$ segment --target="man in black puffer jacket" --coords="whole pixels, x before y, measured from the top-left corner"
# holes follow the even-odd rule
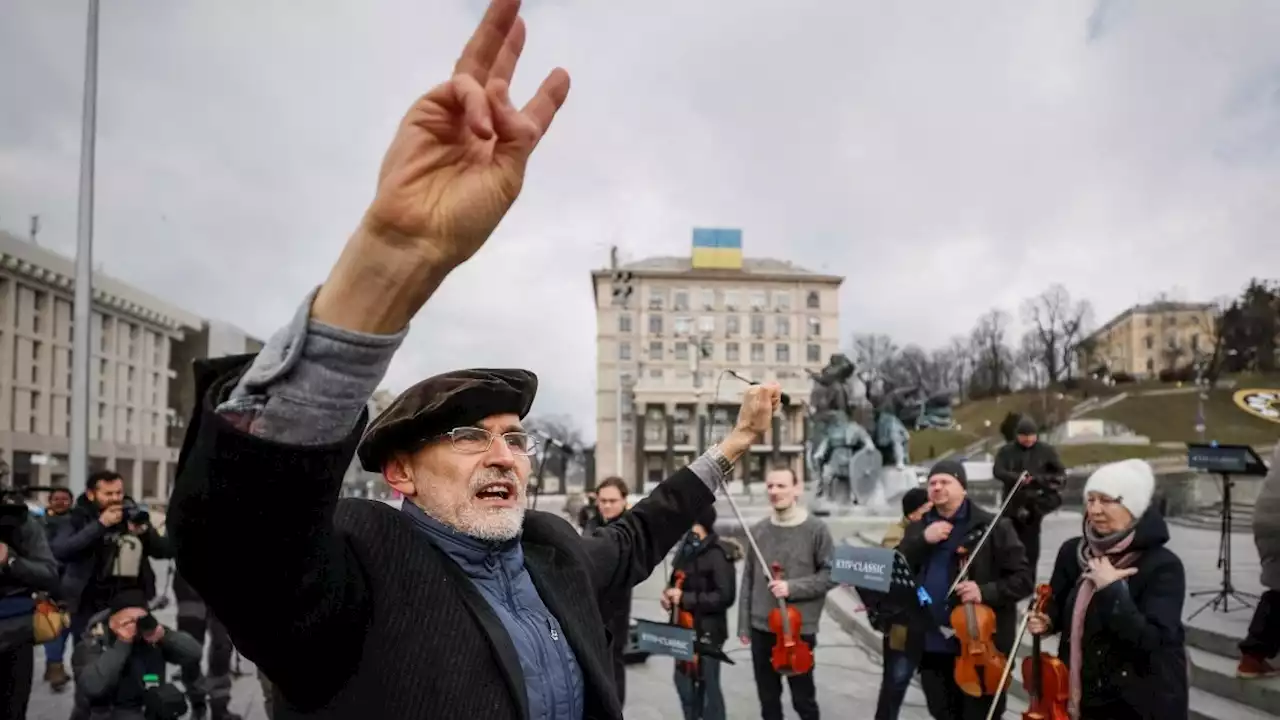
[[[662,599],[662,607],[669,612],[675,607],[692,615],[695,633],[703,645],[720,649],[728,637],[727,612],[735,602],[737,582],[734,561],[741,552],[727,545],[714,531],[716,510],[712,505],[701,512],[696,523],[677,550],[672,574]],[[695,670],[677,662],[675,673],[675,684],[681,700],[685,720],[724,720],[726,713],[720,679],[721,664],[719,660],[703,656]],[[678,572],[683,579],[680,589],[674,588]],[[699,698],[702,704],[701,712],[697,712]]]
[[[1031,476],[1011,503],[1007,513],[1020,540],[1026,551],[1026,557],[1033,579],[1036,575],[1040,552],[1040,541],[1043,518],[1061,505],[1061,489],[1065,476],[1065,468],[1055,448],[1039,439],[1036,423],[1028,416],[1017,421],[1015,438],[999,450],[994,461],[993,476],[1002,483],[1005,498],[1015,491],[1024,473]]]

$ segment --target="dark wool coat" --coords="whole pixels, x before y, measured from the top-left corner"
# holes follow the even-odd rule
[[[1031,595],[1033,589],[1031,573],[1027,565],[1024,548],[1008,518],[1000,518],[987,540],[972,561],[968,578],[978,584],[984,603],[991,607],[997,617],[996,645],[1007,654],[1016,638],[1018,617],[1017,603]],[[923,585],[925,569],[934,548],[923,535],[932,515],[926,515],[924,519],[908,525],[897,549],[913,570],[918,584]],[[908,653],[917,659],[923,653],[924,629],[921,623],[929,620],[916,612],[908,635]],[[968,529],[987,528],[995,517],[992,513],[970,502]],[[948,564],[948,584],[953,583],[967,557],[955,553]],[[959,606],[957,596],[953,594],[946,602],[952,609]]]
[[[415,528],[406,514],[378,501],[337,498],[367,417],[339,444],[300,447],[284,445],[241,432],[214,411],[250,364],[251,356],[214,360],[196,368],[200,403],[189,425],[168,518],[180,571],[228,629],[236,645],[273,681],[277,690],[276,718],[395,720],[432,717],[525,720],[527,704],[519,660],[499,620],[462,571]],[[586,538],[559,516],[532,510],[526,517],[522,541],[527,568],[542,598],[561,625],[581,667],[585,683],[585,720],[622,718],[613,683],[601,602],[646,579],[715,495],[686,467],[664,482],[618,521]]]
[[[1188,672],[1184,625],[1181,620],[1186,589],[1183,563],[1166,545],[1170,537],[1168,526],[1154,506],[1141,517],[1129,550],[1142,552],[1135,565],[1138,573],[1095,594],[1086,611],[1082,639],[1082,716],[1110,720],[1185,720],[1188,716]],[[1059,658],[1065,663],[1070,663],[1070,623],[1082,573],[1077,557],[1080,538],[1074,538],[1061,545],[1051,579],[1052,600],[1047,611],[1054,631],[1059,633]]]

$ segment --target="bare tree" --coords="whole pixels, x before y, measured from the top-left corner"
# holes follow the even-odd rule
[[[545,455],[545,472],[549,475],[567,480],[572,464],[577,461],[577,454],[584,445],[581,432],[569,417],[564,415],[549,415],[526,419],[524,423],[525,430],[539,437],[540,445],[539,454]],[[558,443],[560,447],[551,447],[552,443],[548,442],[547,438]]]
[[[980,317],[971,334],[971,340],[974,356],[974,370],[970,384],[975,394],[990,395],[1008,392],[1013,368],[1013,358],[1007,344],[1008,329],[1011,320],[1007,312],[994,308]]]
[[[1037,328],[1031,328],[1023,334],[1018,350],[1015,356],[1015,365],[1023,385],[1035,388],[1042,388],[1048,386],[1050,374],[1046,362],[1050,356],[1044,345],[1044,334]]]
[[[948,354],[954,359],[956,372],[954,386],[955,391],[959,399],[965,400],[968,396],[969,381],[973,372],[974,360],[973,347],[969,338],[962,336],[956,336],[951,339],[948,348]]]
[[[1080,340],[1084,327],[1092,318],[1091,305],[1086,301],[1074,303],[1069,292],[1062,284],[1054,284],[1039,295],[1023,302],[1022,311],[1024,321],[1032,324],[1042,356],[1040,362],[1047,376],[1047,383],[1054,383],[1074,375],[1073,355],[1076,343]]]
[[[888,335],[870,333],[853,335],[852,359],[859,370],[873,370],[879,372],[883,372],[899,353],[899,349]]]

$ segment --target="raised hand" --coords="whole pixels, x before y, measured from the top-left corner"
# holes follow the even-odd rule
[[[382,163],[376,196],[364,218],[364,230],[377,237],[420,254],[425,261],[452,268],[470,258],[486,241],[520,193],[529,157],[566,99],[570,83],[568,73],[558,68],[552,71],[525,107],[517,111],[507,93],[525,42],[525,25],[519,17],[520,0],[492,0],[481,22],[463,50],[452,77],[417,100],[404,117]]]

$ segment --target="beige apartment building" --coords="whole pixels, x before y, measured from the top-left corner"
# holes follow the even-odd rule
[[[779,381],[793,402],[764,439],[738,467],[739,478],[759,482],[771,463],[788,463],[803,478],[803,449],[807,400],[811,382],[806,370],[818,371],[839,348],[838,290],[844,278],[810,272],[783,261],[765,258],[741,258],[738,267],[695,267],[690,257],[657,257],[591,273],[597,308],[597,435],[594,481],[618,474],[636,491],[661,480],[696,457],[703,445],[717,441],[733,424],[745,384],[723,372],[731,369],[755,381]],[[630,287],[630,295],[615,302],[614,288]]]
[[[67,483],[71,406],[71,365],[74,265],[71,260],[0,230],[0,457],[9,467],[17,485],[46,485]],[[169,410],[172,347],[188,330],[201,328],[201,319],[106,276],[95,273],[91,337],[90,469],[113,468],[125,476],[129,493],[143,501],[166,497],[178,450],[168,442],[173,417]]]
[[[1184,367],[1203,355],[1212,353],[1215,341],[1214,332],[1217,309],[1214,304],[1163,301],[1130,307],[1079,343],[1077,354],[1081,372],[1086,373],[1105,363],[1112,374],[1127,373],[1136,378],[1155,377],[1162,370]]]

